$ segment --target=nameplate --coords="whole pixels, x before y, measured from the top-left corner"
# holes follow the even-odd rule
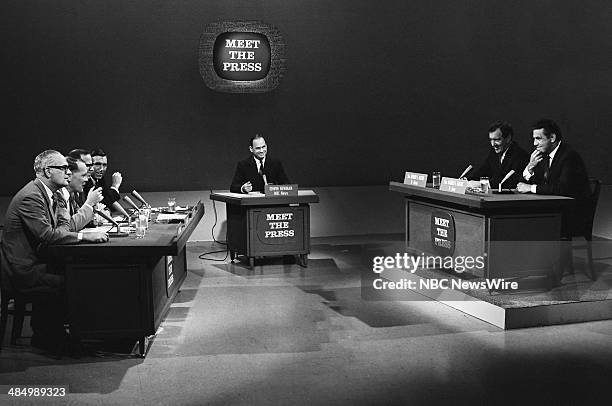
[[[466,189],[469,181],[455,178],[443,177],[441,181],[440,190],[443,191],[461,194],[465,194]]]
[[[428,174],[408,172],[405,172],[404,184],[414,186],[422,187],[426,187]]]
[[[274,185],[267,184],[264,188],[265,196],[268,197],[279,197],[298,196],[298,184]]]

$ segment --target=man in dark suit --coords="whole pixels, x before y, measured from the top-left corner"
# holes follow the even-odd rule
[[[104,198],[101,203],[102,203],[110,210],[113,203],[118,201],[120,198],[119,188],[122,182],[122,176],[120,172],[114,172],[111,177],[110,184],[108,180],[105,176],[108,165],[106,153],[101,149],[97,149],[91,152],[91,155],[93,163],[93,167],[92,178],[96,187],[101,187]],[[90,188],[86,188],[83,193],[88,193]]]
[[[265,140],[261,135],[257,134],[250,141],[249,149],[252,155],[248,158],[238,163],[229,191],[236,193],[248,193],[252,191],[263,192],[265,184],[289,184],[290,182],[280,161],[267,157],[267,146]]]
[[[562,141],[562,134],[560,128],[554,121],[547,119],[538,120],[532,127],[535,151],[531,154],[529,162],[522,173],[527,183],[518,183],[517,190],[522,193],[528,193],[569,196],[575,199],[575,205],[564,212],[562,218],[561,234],[562,239],[567,241],[572,235],[581,230],[585,221],[589,203],[590,192],[587,172],[583,161],[579,154],[566,143]],[[562,268],[571,258],[571,245],[564,242],[562,249],[563,259]],[[555,284],[559,284],[561,273],[556,278]]]
[[[574,230],[583,220],[583,215],[590,196],[587,172],[583,161],[579,154],[566,143],[562,141],[562,135],[559,127],[554,121],[547,119],[541,119],[532,126],[535,149],[532,154],[528,163],[523,172],[523,176],[528,183],[518,183],[517,188],[520,193],[529,193],[567,196],[576,199],[576,205],[564,216],[563,231],[565,235]]]
[[[515,188],[518,182],[522,180],[522,172],[529,159],[528,153],[517,144],[513,139],[513,128],[509,123],[501,121],[497,121],[488,128],[489,140],[492,147],[488,156],[484,163],[468,176],[471,179],[478,180],[482,177],[488,177],[492,188],[497,188],[500,183],[510,170],[514,170],[514,174],[503,183],[502,187],[509,188]]]
[[[68,185],[71,173],[65,157],[57,151],[47,150],[38,155],[34,160],[35,179],[24,186],[11,200],[6,214],[2,240],[0,244],[1,277],[3,286],[11,286],[18,291],[36,295],[33,305],[32,327],[34,331],[33,345],[41,344],[41,341],[51,342],[55,345],[64,339],[63,323],[64,319],[63,299],[61,293],[63,285],[63,277],[47,263],[45,252],[47,246],[53,244],[72,244],[80,241],[93,242],[103,242],[108,240],[106,233],[77,233],[69,230],[68,218],[59,189]]]

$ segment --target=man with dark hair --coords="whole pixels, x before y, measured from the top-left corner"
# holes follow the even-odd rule
[[[541,119],[532,126],[534,145],[535,149],[531,155],[529,162],[522,173],[528,183],[518,183],[517,190],[522,193],[528,193],[569,196],[575,199],[575,205],[564,212],[562,218],[561,233],[562,239],[566,240],[576,232],[582,229],[584,222],[588,221],[586,215],[588,209],[590,193],[587,172],[582,159],[578,153],[562,140],[562,134],[558,125],[550,119]],[[571,258],[571,246],[565,243],[562,249],[565,264]],[[558,274],[554,283],[558,284],[562,275]]]
[[[78,202],[77,195],[83,194],[83,190],[84,186],[89,179],[89,171],[85,163],[79,159],[68,156],[67,160],[69,169],[73,172],[67,187],[63,189],[63,196],[66,201],[68,212],[70,216],[69,230],[74,231],[80,231],[89,223],[93,220],[94,210],[94,205],[102,201],[103,197],[101,188],[91,188],[88,193],[86,200],[82,204]]]
[[[92,178],[96,187],[101,187],[104,198],[101,203],[110,209],[113,203],[118,201],[120,198],[119,188],[122,182],[122,176],[120,172],[112,173],[110,185],[105,177],[108,165],[106,153],[101,149],[96,149],[91,152],[91,155],[93,163],[93,169]],[[85,193],[89,191],[89,189],[85,189]]]
[[[86,166],[88,170],[87,174],[88,178],[81,192],[74,192],[73,196],[80,207],[85,203],[88,191],[93,187],[94,183],[92,178],[93,172],[93,161],[91,155],[91,151],[84,149],[78,148],[72,150],[68,153],[67,158],[71,158],[77,160],[81,160]]]
[[[6,212],[2,240],[0,244],[1,277],[3,286],[11,286],[19,292],[37,294],[33,306],[32,326],[34,333],[32,345],[41,345],[45,342],[55,348],[64,341],[64,312],[61,291],[64,278],[48,265],[45,254],[46,246],[54,244],[72,244],[80,241],[91,242],[105,242],[109,237],[104,233],[79,233],[70,231],[66,211],[60,189],[68,185],[71,174],[66,158],[57,151],[48,150],[39,154],[34,160],[35,179],[27,184],[13,197]]]
[[[522,193],[533,193],[538,194],[561,195],[575,198],[579,204],[589,197],[588,175],[583,161],[579,154],[566,143],[562,141],[562,134],[560,128],[554,121],[547,119],[538,120],[532,127],[534,144],[535,148],[526,167],[524,168],[523,175],[527,183],[518,183],[518,191]]]
[[[509,123],[502,121],[497,121],[490,126],[488,130],[489,141],[491,145],[491,149],[487,158],[482,165],[469,175],[470,179],[478,180],[482,177],[488,177],[492,188],[497,188],[500,183],[510,170],[514,170],[514,174],[501,185],[506,188],[512,188],[516,187],[517,183],[522,180],[522,172],[529,159],[528,153],[517,144],[513,139],[513,128]]]
[[[252,191],[263,192],[265,184],[286,184],[290,183],[281,162],[272,158],[267,157],[267,147],[266,142],[263,136],[257,134],[250,139],[249,149],[252,155],[244,160],[239,162],[236,169],[229,191],[236,193],[248,193]]]

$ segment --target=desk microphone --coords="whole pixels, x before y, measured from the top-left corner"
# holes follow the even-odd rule
[[[148,204],[140,194],[135,190],[134,189],[131,193],[133,197],[134,197],[142,203],[142,205],[146,206],[150,206]]]
[[[122,215],[129,221],[129,215],[126,211],[118,202],[114,202],[112,205],[112,208],[116,211],[120,213]]]
[[[109,230],[107,233],[110,237],[125,237],[129,234],[126,232],[121,232],[120,229],[119,224],[113,219],[105,213],[101,211],[95,209],[94,212],[104,218],[110,222],[117,228],[117,232],[113,232]],[[112,226],[111,229],[112,231]]]
[[[133,208],[138,212],[140,212],[140,208],[131,200],[129,196],[124,196],[123,199]]]
[[[459,179],[463,178],[464,177],[472,170],[473,167],[470,163],[462,173],[459,177]]]
[[[502,183],[504,182],[514,174],[515,172],[514,170],[510,170],[500,182],[498,187],[498,191],[501,192],[502,190]]]
[[[264,185],[267,185],[268,184],[266,174],[265,176],[265,172],[262,176],[263,177]]]

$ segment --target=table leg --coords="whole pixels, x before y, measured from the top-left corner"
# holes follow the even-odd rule
[[[254,264],[255,258],[253,257],[249,257],[249,263],[250,269],[254,269]]]

